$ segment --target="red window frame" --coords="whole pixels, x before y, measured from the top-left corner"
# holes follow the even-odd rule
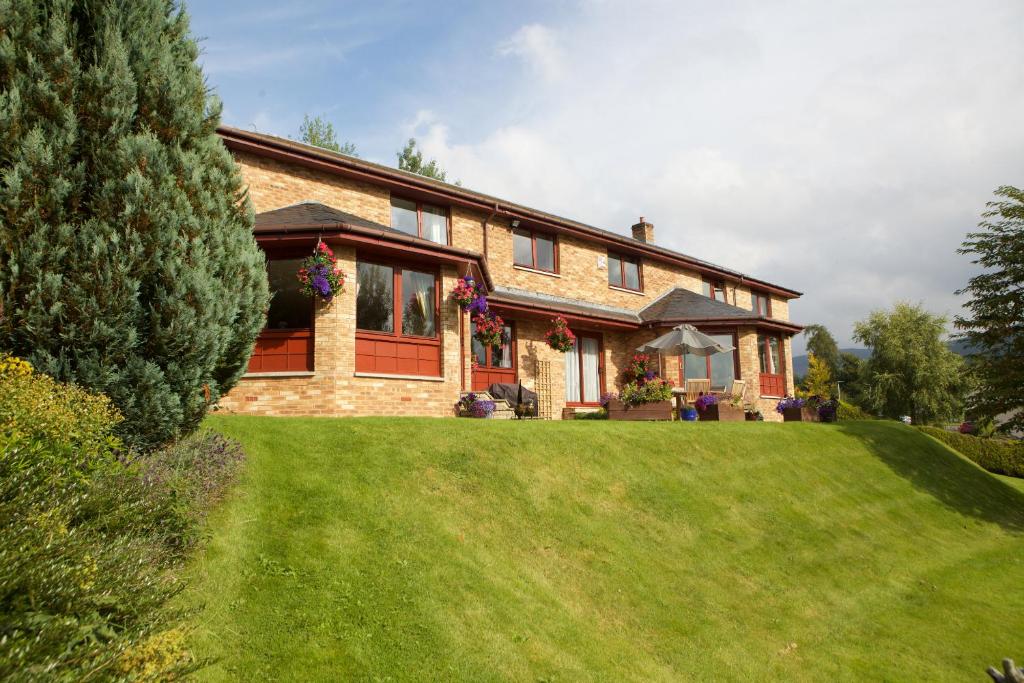
[[[264,328],[257,337],[247,368],[247,373],[277,373],[310,372],[314,371],[315,327],[315,301],[309,299],[309,325],[295,328]],[[309,254],[309,249],[290,248],[265,250],[268,265],[272,261],[301,259]]]
[[[527,228],[513,228],[513,265],[532,269],[538,271],[557,274],[559,271],[559,243],[558,236],[554,234],[541,231],[537,231]],[[542,268],[537,265],[537,250],[536,239],[539,234],[543,238],[551,240],[553,245],[553,269],[548,269]],[[529,237],[531,244],[531,264],[522,263],[515,260],[514,240],[516,235]]]
[[[771,317],[771,297],[763,292],[751,291],[751,310],[759,315],[763,317]],[[762,313],[759,302],[764,302],[764,312]]]
[[[630,291],[640,292],[644,292],[644,282],[642,260],[637,257],[627,256],[623,254],[614,252],[608,252],[609,268],[609,287],[613,287]],[[629,287],[626,282],[625,262],[633,263],[637,266],[639,287],[635,288]],[[610,264],[612,258],[619,260],[620,284],[617,285],[611,282],[611,274],[612,270]]]
[[[356,371],[375,374],[418,375],[436,377],[441,376],[440,352],[442,323],[441,314],[441,282],[439,272],[420,264],[397,261],[369,259],[359,259],[358,263],[365,263],[392,269],[393,331],[387,332],[356,328]],[[408,335],[402,332],[402,274],[405,269],[434,275],[434,310],[435,334],[431,337]],[[375,365],[374,358],[397,358],[416,362],[417,369],[400,372],[381,371],[367,367]],[[431,367],[425,373],[421,368],[423,363]]]
[[[703,282],[704,295],[714,300],[718,300],[728,304],[726,285],[724,280],[705,280]],[[722,296],[715,296],[719,291]]]
[[[600,405],[600,397],[607,392],[606,381],[605,358],[603,339],[603,335],[599,333],[577,331],[576,360],[578,365],[580,380],[580,401],[566,401],[566,407],[591,407]],[[598,340],[598,365],[599,389],[597,402],[586,402],[582,400],[585,393],[585,382],[583,371],[582,343],[580,343],[583,338],[590,338]]]
[[[393,203],[395,199],[416,204],[417,223],[417,237],[424,240],[423,233],[423,207],[428,206],[434,208],[444,210],[446,224],[445,229],[445,245],[451,245],[451,207],[446,207],[419,201],[411,198],[398,195],[392,195],[389,201],[389,205],[394,208]],[[392,219],[392,228],[397,230],[393,225]]]

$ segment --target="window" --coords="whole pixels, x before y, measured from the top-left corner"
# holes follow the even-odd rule
[[[513,331],[511,325],[504,325],[504,341],[500,346],[484,347],[473,335],[472,342],[472,352],[480,368],[513,369],[513,353],[512,349]]]
[[[726,295],[725,284],[723,281],[710,281],[704,280],[702,284],[704,296],[723,302],[728,303]]]
[[[440,343],[437,324],[438,306],[437,274],[395,265],[391,266],[360,261],[357,265],[356,282],[356,372],[396,375],[441,376]]]
[[[357,265],[357,303],[356,307],[357,329],[394,335],[396,315],[401,319],[401,336],[436,337],[436,277],[433,273],[422,272],[360,261]]]
[[[569,403],[598,404],[603,389],[604,366],[600,340],[597,336],[578,335],[573,349],[565,354],[565,380],[566,400]]]
[[[706,357],[688,354],[683,357],[683,365],[684,379],[710,379],[712,390],[728,390],[736,376],[736,359],[735,350]],[[731,333],[722,333],[720,334],[708,334],[716,341],[727,346],[737,347],[735,336]]]
[[[556,242],[554,237],[541,233],[536,233],[531,231],[516,229],[513,233],[513,260],[515,265],[551,272],[557,272]]]
[[[297,277],[297,273],[302,263],[301,259],[282,259],[278,260],[268,260],[267,265],[269,286],[271,297],[267,317],[266,329],[273,330],[300,329],[308,329],[312,327],[312,301],[301,293],[301,287]]]
[[[415,202],[415,201],[392,197],[391,202],[391,227],[402,232],[440,244],[448,244],[448,215],[446,210],[440,207]]]
[[[642,291],[642,280],[639,259],[608,253],[608,280],[610,285],[637,291]]]
[[[758,334],[758,347],[761,373],[770,374],[781,374],[782,370],[780,360],[780,341],[778,337],[774,336]]]
[[[762,293],[752,292],[751,295],[752,303],[751,310],[762,317],[770,317],[771,311],[770,299],[767,295]]]

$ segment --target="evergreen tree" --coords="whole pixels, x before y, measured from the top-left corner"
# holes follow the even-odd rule
[[[977,256],[972,262],[984,268],[984,272],[971,278],[967,286],[957,293],[972,296],[965,307],[971,312],[969,317],[959,317],[955,320],[971,350],[971,363],[981,386],[971,399],[976,411],[989,418],[1006,412],[1010,420],[1001,427],[1005,429],[1024,429],[1024,191],[1013,187],[1001,187],[995,193],[1001,199],[989,203],[978,232],[969,233],[959,252]]]
[[[359,157],[355,146],[352,142],[339,143],[332,124],[318,116],[311,118],[307,113],[300,127],[300,139],[304,143],[348,155]]]
[[[107,393],[125,416],[125,436],[136,445],[160,444],[196,426],[211,403],[234,385],[246,367],[256,336],[263,325],[268,296],[264,257],[252,238],[252,211],[233,160],[215,133],[221,106],[208,95],[185,13],[171,0],[0,0],[0,347],[25,358],[49,375]]]
[[[830,397],[834,394],[835,388],[831,373],[826,363],[815,354],[808,354],[808,372],[804,380],[804,389],[810,394],[815,396]]]
[[[892,418],[909,415],[916,424],[959,418],[969,379],[964,371],[963,359],[951,351],[942,338],[945,332],[946,319],[932,315],[919,306],[899,302],[891,311],[874,311],[867,320],[855,324],[854,337],[872,350],[872,356],[865,362],[863,374],[864,403],[875,413]]]
[[[447,173],[441,168],[436,160],[432,159],[428,162],[424,163],[422,152],[417,147],[417,143],[414,138],[410,138],[404,149],[396,155],[398,159],[398,169],[407,171],[446,182]]]
[[[807,325],[803,333],[808,339],[807,345],[808,355],[813,355],[824,362],[830,374],[834,377],[839,369],[840,353],[836,341],[827,328],[821,324]]]

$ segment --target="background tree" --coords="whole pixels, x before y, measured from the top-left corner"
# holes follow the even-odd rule
[[[1002,429],[1024,429],[1024,191],[1004,185],[995,192],[999,200],[989,202],[978,232],[969,233],[959,253],[976,255],[973,263],[985,268],[983,272],[971,278],[967,286],[957,293],[972,296],[965,306],[970,316],[957,317],[955,322],[971,349],[971,362],[980,386],[971,399],[973,409],[984,416],[992,417],[1009,412],[1010,418]]]
[[[808,354],[808,371],[803,383],[804,389],[810,394],[815,396],[830,397],[835,394],[835,385],[830,371],[824,360],[813,354]]]
[[[824,362],[830,374],[834,376],[838,371],[840,359],[840,353],[836,341],[827,328],[819,324],[806,326],[803,333],[807,341],[808,356],[813,355]]]
[[[442,181],[446,181],[447,173],[441,168],[436,160],[432,159],[428,162],[424,163],[422,152],[417,147],[417,143],[414,138],[410,138],[403,150],[397,153],[399,169]]]
[[[124,437],[143,446],[166,441],[196,426],[212,401],[234,385],[246,367],[256,336],[263,325],[268,294],[264,257],[252,238],[253,215],[233,160],[216,134],[220,105],[209,98],[186,15],[170,0],[140,0],[129,3],[81,0],[5,0],[0,29],[0,347],[26,358],[47,374],[107,393],[125,416]]]
[[[352,156],[359,156],[355,146],[352,142],[339,143],[332,124],[318,116],[311,118],[307,113],[300,127],[300,139],[304,143]]]
[[[959,418],[967,385],[962,358],[950,350],[942,338],[945,332],[946,319],[929,313],[919,306],[898,302],[891,311],[874,311],[867,320],[855,324],[854,337],[873,351],[864,366],[864,403],[877,413],[887,417],[896,418],[910,414],[915,424]]]
[[[840,352],[839,368],[835,375],[835,379],[837,383],[837,392],[844,401],[860,406],[863,399],[861,381],[864,365],[864,361],[855,354],[848,352]]]

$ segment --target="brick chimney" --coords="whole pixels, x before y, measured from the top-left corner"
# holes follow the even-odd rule
[[[643,216],[641,216],[638,223],[632,226],[632,232],[633,238],[639,241],[651,244],[654,244],[654,228],[653,224],[646,222]]]

